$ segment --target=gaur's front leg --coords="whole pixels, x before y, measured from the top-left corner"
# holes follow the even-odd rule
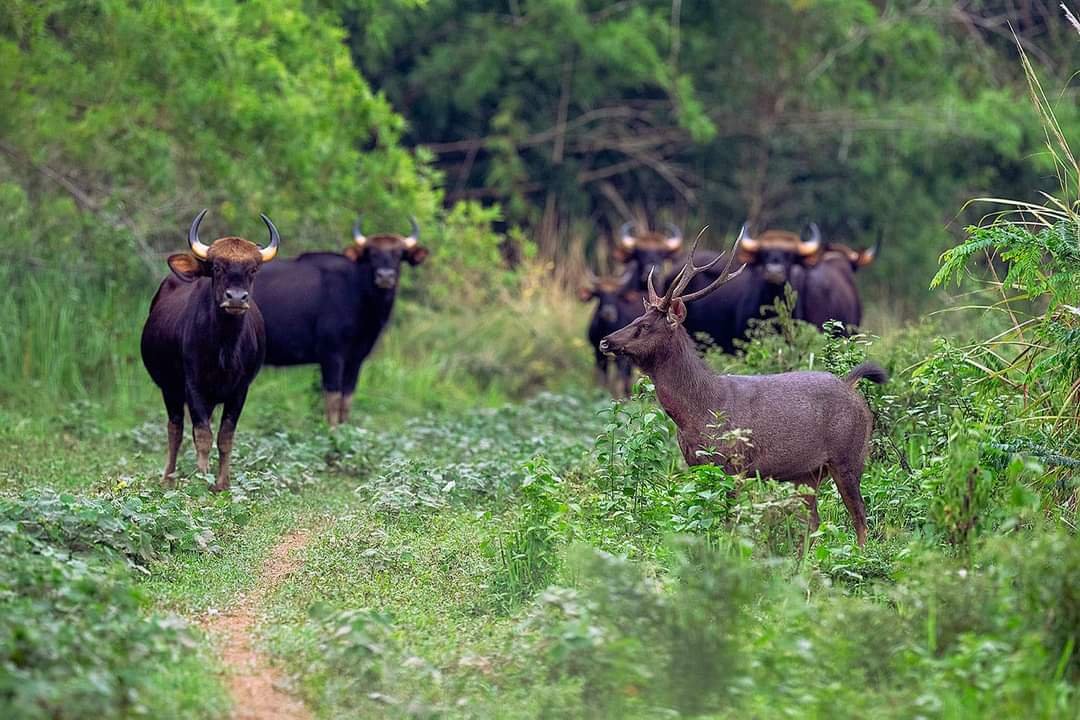
[[[598,385],[610,391],[608,383],[608,367],[610,358],[606,354],[595,351],[595,380]]]
[[[341,422],[342,390],[344,367],[344,357],[339,353],[333,353],[323,358],[320,362],[324,394],[326,418],[329,425],[333,427]]]
[[[220,492],[226,490],[229,486],[229,478],[234,435],[236,427],[246,399],[247,387],[238,392],[224,404],[217,439],[219,455],[219,466],[216,483],[210,488],[214,492]]]
[[[358,381],[358,378],[364,357],[351,357],[345,364],[343,373],[342,396],[340,406],[340,422],[344,423],[348,421],[352,401]]]
[[[213,441],[213,435],[210,422],[213,407],[203,399],[202,394],[195,388],[189,384],[186,394],[186,399],[193,427],[193,438],[196,451],[197,468],[200,473],[209,473],[209,454]]]

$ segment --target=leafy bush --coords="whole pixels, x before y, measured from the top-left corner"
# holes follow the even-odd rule
[[[147,600],[132,583],[129,574],[94,557],[82,559],[32,536],[28,537],[10,520],[0,521],[0,695],[0,715],[11,718],[58,718],[113,717],[140,712],[152,670],[172,662],[193,645],[182,619],[147,615]]]
[[[521,503],[517,518],[511,529],[496,539],[495,544],[500,570],[493,589],[511,605],[526,599],[552,582],[560,565],[560,546],[568,540],[569,526],[567,516],[572,510],[566,499],[563,479],[556,474],[547,461],[541,458],[536,458],[525,464],[526,476],[519,489]]]

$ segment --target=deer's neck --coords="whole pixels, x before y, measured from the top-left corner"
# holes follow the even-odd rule
[[[696,433],[713,421],[713,413],[720,405],[718,377],[697,354],[687,333],[680,329],[668,353],[643,369],[653,380],[658,400],[665,411],[683,432]]]

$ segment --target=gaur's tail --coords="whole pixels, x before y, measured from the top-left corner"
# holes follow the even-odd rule
[[[877,384],[883,384],[887,382],[888,378],[886,371],[876,364],[871,362],[863,362],[855,368],[844,378],[844,382],[853,387],[857,383],[859,379],[865,378]]]

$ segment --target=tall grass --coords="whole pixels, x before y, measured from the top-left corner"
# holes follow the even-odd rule
[[[378,347],[364,367],[356,396],[356,410],[406,417],[422,410],[493,404],[534,394],[538,390],[580,386],[587,382],[590,357],[584,338],[587,313],[562,287],[550,281],[542,267],[533,264],[521,272],[515,287],[502,293],[496,302],[429,309],[423,288],[415,288],[401,299]],[[0,334],[0,398],[10,407],[41,413],[62,414],[71,403],[92,402],[101,406],[102,414],[120,423],[157,415],[160,399],[144,369],[139,354],[139,338],[158,279],[147,276],[141,281],[118,281],[49,269],[20,270],[0,267],[0,282],[9,290],[0,297],[0,315],[7,330]],[[318,369],[313,367],[289,369],[265,368],[254,385],[252,399],[296,412],[318,412]],[[278,392],[297,384],[312,386],[310,396]],[[297,397],[310,397],[301,407],[294,406]]]

